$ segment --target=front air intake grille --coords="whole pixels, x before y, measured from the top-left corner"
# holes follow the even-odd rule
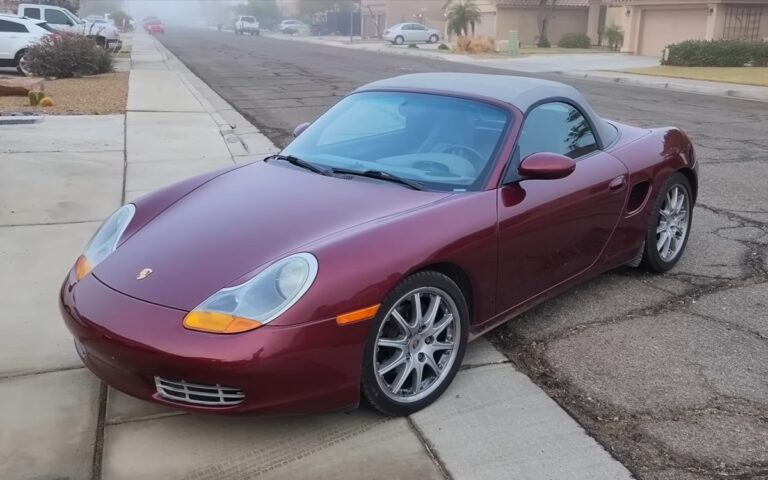
[[[207,385],[191,383],[182,380],[178,381],[174,381],[155,376],[154,378],[157,392],[162,397],[166,399],[178,402],[197,405],[212,406],[233,406],[242,402],[245,398],[244,392],[236,388],[218,385]]]

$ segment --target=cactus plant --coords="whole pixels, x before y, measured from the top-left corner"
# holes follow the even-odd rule
[[[30,91],[28,95],[30,104],[32,106],[38,106],[40,102],[44,97],[45,99],[45,93],[41,91]]]

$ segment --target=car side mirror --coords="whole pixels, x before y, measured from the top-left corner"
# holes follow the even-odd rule
[[[294,138],[298,137],[299,135],[309,127],[311,123],[309,122],[305,122],[295,127],[293,134]]]
[[[574,160],[566,156],[554,153],[546,152],[541,152],[532,154],[525,158],[520,165],[518,171],[521,176],[534,179],[557,179],[566,177],[572,173],[575,169],[576,165]]]

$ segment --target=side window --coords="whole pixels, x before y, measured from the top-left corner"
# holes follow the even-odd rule
[[[23,15],[29,18],[36,19],[41,19],[40,10],[39,8],[34,8],[28,7],[24,9]]]
[[[414,28],[416,30],[424,31],[428,29],[425,26],[421,25],[415,25]]]
[[[24,32],[29,32],[26,26],[22,24],[15,22],[0,20],[0,32],[11,32],[15,33]]]
[[[518,144],[521,160],[534,153],[543,152],[558,153],[575,159],[598,149],[595,137],[586,119],[579,110],[568,104],[560,102],[554,102],[541,105],[532,110],[526,117]]]
[[[70,19],[62,12],[57,10],[47,9],[45,11],[45,21],[51,24],[66,25],[71,25],[72,23]]]

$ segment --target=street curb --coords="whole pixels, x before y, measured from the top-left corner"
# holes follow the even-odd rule
[[[279,152],[280,149],[276,146],[254,125],[238,112],[234,108],[231,104],[222,98],[201,79],[197,76],[179,59],[157,39],[153,37],[153,41],[166,63],[214,121],[219,128],[219,132],[235,164],[252,157],[266,156]]]
[[[744,100],[768,102],[768,87],[748,86],[748,89],[738,88],[738,84],[728,84],[716,82],[708,82],[700,84],[683,83],[675,80],[685,80],[668,77],[647,76],[626,74],[620,75],[613,75],[598,71],[593,73],[587,72],[564,72],[552,72],[569,77],[594,81],[644,87],[715,96],[719,96]]]

